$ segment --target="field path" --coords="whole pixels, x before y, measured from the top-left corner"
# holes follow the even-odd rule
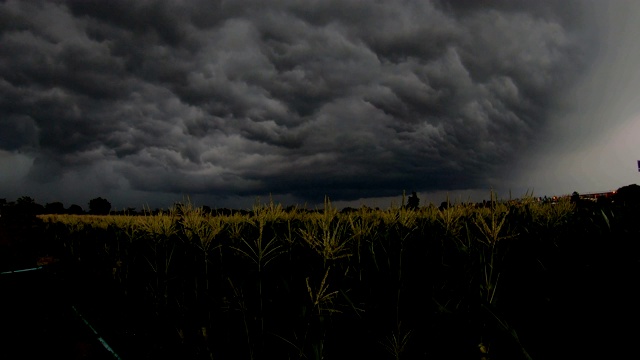
[[[44,269],[0,274],[0,359],[91,359],[102,360],[119,358],[108,351],[92,330],[73,309],[68,293],[58,277],[48,269]]]

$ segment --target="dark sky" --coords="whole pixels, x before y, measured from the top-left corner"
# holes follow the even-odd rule
[[[19,1],[0,1],[0,198],[14,199],[25,194],[42,204],[55,201],[87,207],[88,200],[99,196],[109,199],[115,207],[166,207],[189,196],[195,203],[218,207],[248,208],[259,197],[287,204],[319,204],[326,194],[334,202],[353,205],[399,198],[403,190],[419,192],[423,204],[440,201],[441,195],[513,190],[517,196],[532,188],[558,193],[626,185],[638,177],[635,159],[640,152],[630,153],[627,178],[582,182],[584,177],[613,172],[604,168],[612,160],[600,159],[602,167],[579,176],[574,172],[562,175],[578,158],[592,156],[594,144],[612,142],[600,137],[604,130],[635,123],[632,92],[639,79],[634,78],[637,55],[634,34],[639,6],[633,1],[244,1]]]

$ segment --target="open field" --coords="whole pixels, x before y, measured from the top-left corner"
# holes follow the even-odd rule
[[[14,231],[24,236],[11,250],[25,266],[36,259],[48,259],[75,295],[74,299],[122,358],[347,359],[531,359],[612,358],[632,350],[639,331],[629,326],[639,321],[637,281],[640,271],[640,230],[637,207],[606,205],[577,206],[566,198],[553,205],[525,197],[516,201],[492,201],[485,207],[460,204],[446,208],[424,207],[414,210],[400,207],[384,210],[360,209],[338,212],[328,200],[320,211],[286,210],[276,203],[256,204],[252,211],[216,216],[186,202],[162,213],[133,216],[43,215]]]

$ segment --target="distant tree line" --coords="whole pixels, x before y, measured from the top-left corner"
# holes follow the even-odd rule
[[[81,215],[85,214],[106,215],[111,212],[111,203],[107,200],[100,197],[90,200],[88,204],[89,211],[85,211],[80,205],[73,204],[66,208],[62,202],[54,202],[48,203],[44,206],[38,203],[32,198],[28,196],[21,196],[15,201],[7,201],[6,198],[0,198],[0,215],[4,217],[34,217],[43,214],[66,214]]]
[[[66,214],[81,215],[85,214],[98,215],[128,215],[157,214],[166,211],[160,208],[153,211],[136,211],[136,208],[130,207],[123,210],[113,211],[111,203],[107,199],[100,197],[92,199],[88,202],[88,212],[79,205],[73,204],[66,208],[62,202],[53,202],[43,205],[39,204],[32,198],[28,196],[21,196],[15,201],[8,201],[4,198],[0,198],[0,215],[5,221],[9,218],[28,218],[43,214]],[[596,202],[582,199],[576,191],[571,196],[571,201],[581,207],[596,206],[609,206],[614,204],[618,206],[640,206],[640,185],[632,184],[618,188],[612,197],[599,197]],[[252,211],[226,208],[214,209],[208,206],[201,206],[205,213],[215,215],[250,214]],[[414,190],[405,203],[403,194],[403,207],[410,209],[419,209],[420,200]],[[288,206],[282,210],[286,212],[294,210],[311,212],[323,210],[310,210],[300,209],[295,206]],[[453,205],[448,202],[442,202],[438,209],[443,210]],[[492,204],[493,200],[475,204],[484,207]],[[356,211],[356,209],[347,206],[342,212]],[[544,197],[543,201],[551,201],[551,198]],[[371,210],[379,210],[379,207]]]

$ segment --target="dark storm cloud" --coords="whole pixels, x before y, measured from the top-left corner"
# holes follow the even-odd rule
[[[575,16],[588,16],[589,8],[576,2],[437,1],[367,2],[355,1],[193,2],[151,1],[7,1],[0,4],[0,150],[27,152],[35,159],[30,176],[40,181],[54,181],[67,173],[81,173],[101,168],[126,180],[134,190],[249,195],[271,192],[315,199],[326,194],[338,199],[393,195],[403,188],[428,191],[487,187],[508,168],[543,124],[555,98],[587,62],[587,33]]]

